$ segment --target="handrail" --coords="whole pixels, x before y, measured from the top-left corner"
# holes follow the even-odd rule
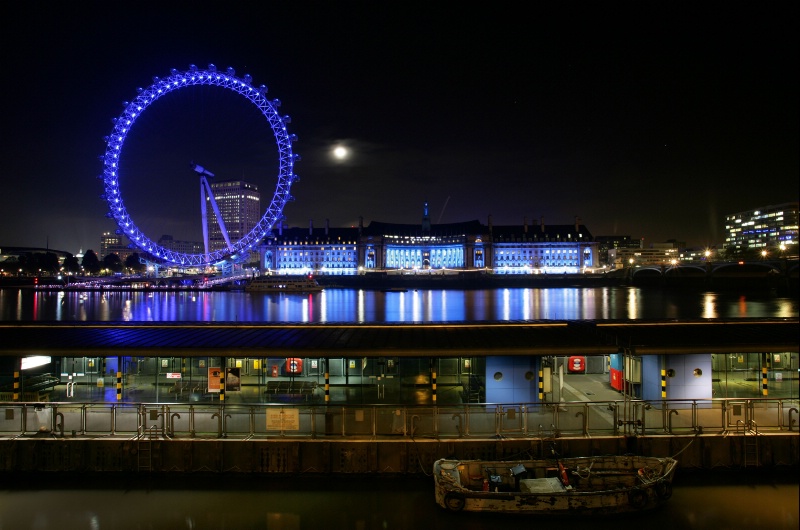
[[[243,438],[288,436],[313,437],[325,436],[375,438],[387,435],[410,437],[424,436],[438,438],[490,438],[495,436],[529,438],[616,436],[630,431],[620,426],[627,425],[644,436],[647,421],[646,436],[675,436],[672,416],[685,417],[692,425],[682,425],[680,430],[689,429],[692,434],[725,435],[733,418],[718,412],[731,410],[729,402],[743,402],[735,398],[715,398],[707,400],[661,400],[628,402],[629,417],[624,416],[620,401],[575,402],[516,404],[461,404],[456,408],[450,406],[379,404],[325,405],[300,403],[291,405],[270,403],[258,404],[137,403],[15,402],[0,403],[7,410],[5,423],[0,418],[0,437],[27,435],[31,411],[44,408],[52,410],[53,432],[71,432],[88,437],[133,433],[141,436],[153,420],[164,437],[176,437],[176,431],[187,437]],[[745,417],[736,421],[736,432],[785,432],[788,414],[788,431],[794,431],[798,412],[798,399],[770,398],[746,399]],[[275,409],[292,409],[300,422],[288,430],[275,431],[265,423],[256,419]],[[521,416],[513,420],[517,424],[503,426],[504,412],[513,408]],[[370,428],[364,433],[364,425],[357,417],[368,418]],[[364,410],[362,415],[353,414],[354,410]]]

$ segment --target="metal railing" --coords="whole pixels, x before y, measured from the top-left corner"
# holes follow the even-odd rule
[[[738,425],[758,424],[760,433],[796,431],[798,399],[766,398],[726,399],[642,401],[641,400],[544,403],[470,404],[438,406],[412,405],[395,405],[243,404],[109,403],[4,402],[5,415],[0,415],[0,437],[31,436],[77,437],[140,436],[144,429],[155,429],[162,438],[228,438],[232,439],[306,437],[337,437],[361,439],[408,437],[450,438],[455,439],[550,437],[566,438],[621,435],[662,436],[693,434],[726,435],[735,431]]]

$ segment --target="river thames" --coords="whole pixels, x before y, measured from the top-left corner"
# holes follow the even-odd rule
[[[91,292],[36,291],[29,288],[0,289],[0,321],[25,321],[150,322],[154,321],[209,322],[401,323],[422,322],[471,322],[480,321],[677,319],[681,320],[727,318],[793,318],[798,316],[798,301],[796,297],[777,295],[769,291],[757,291],[746,293],[728,292],[675,291],[629,287],[521,288],[470,290],[409,290],[405,292],[329,288],[314,294],[287,294],[201,291],[113,291]]]
[[[444,528],[471,530],[533,526],[539,529],[590,528],[615,530],[622,527],[658,530],[697,529],[796,529],[798,525],[798,484],[796,476],[786,472],[736,473],[729,471],[699,474],[681,474],[680,469],[675,478],[673,495],[666,504],[650,512],[621,516],[555,519],[533,519],[529,516],[451,513],[435,505],[432,478],[316,477],[276,477],[204,476],[155,479],[88,477],[43,478],[5,481],[0,494],[0,530],[128,530],[207,530],[230,529],[302,530],[306,529],[401,530]]]
[[[0,530],[129,529],[252,529],[289,530],[328,528],[357,530],[437,528],[482,529],[534,524],[532,520],[509,516],[452,514],[434,504],[432,479],[359,477],[279,476],[118,477],[71,476],[5,477],[0,492]],[[26,288],[0,288],[0,321],[22,321],[97,322],[168,321],[358,323],[638,319],[798,318],[798,299],[765,291],[748,293],[681,291],[617,287],[473,290],[413,290],[389,293],[351,289],[327,289],[319,294],[295,295],[230,292],[41,292]],[[798,476],[784,470],[762,470],[756,474],[732,470],[683,473],[678,469],[672,498],[665,506],[644,515],[586,520],[545,520],[534,523],[544,529],[575,525],[614,530],[622,525],[657,529],[798,528]]]

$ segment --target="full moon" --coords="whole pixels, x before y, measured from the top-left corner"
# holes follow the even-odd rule
[[[348,151],[345,147],[339,146],[338,146],[333,149],[333,154],[336,159],[341,160],[345,159],[348,155]]]

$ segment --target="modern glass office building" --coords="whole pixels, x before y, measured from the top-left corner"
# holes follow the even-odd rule
[[[778,205],[765,206],[750,210],[727,215],[725,219],[725,227],[726,233],[725,246],[730,251],[738,252],[749,249],[786,252],[796,254],[797,250],[799,217],[798,216],[798,202],[790,202]]]

